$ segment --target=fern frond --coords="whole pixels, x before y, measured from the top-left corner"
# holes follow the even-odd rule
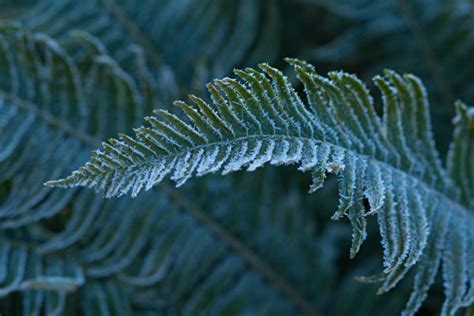
[[[28,249],[25,245],[17,244],[7,240],[2,241],[1,246],[2,262],[5,263],[6,269],[2,270],[2,284],[0,292],[0,296],[5,296],[14,291],[29,289],[35,290],[50,290],[60,292],[69,292],[75,290],[84,283],[84,274],[81,267],[70,259],[66,258],[47,257],[37,250]]]
[[[251,0],[241,0],[232,2],[209,0],[149,1],[138,6],[134,0],[87,0],[80,3],[73,0],[40,0],[26,14],[17,18],[25,23],[31,30],[47,34],[67,46],[72,45],[68,32],[78,30],[87,32],[100,39],[108,50],[109,54],[124,68],[131,72],[135,71],[130,62],[134,59],[134,50],[139,46],[143,51],[146,61],[153,65],[153,72],[164,80],[179,81],[178,87],[201,87],[207,80],[227,74],[235,66],[241,65],[245,61],[253,63],[262,59],[274,57],[278,33],[278,4]],[[169,77],[170,70],[175,74]],[[242,26],[248,28],[243,31]]]
[[[4,24],[0,32],[0,68],[3,74],[0,78],[0,178],[2,189],[6,182],[8,187],[1,197],[0,210],[0,224],[4,249],[8,248],[11,229],[25,232],[25,237],[19,233],[12,237],[11,243],[23,245],[16,250],[5,251],[1,266],[4,276],[1,287],[2,297],[6,295],[10,298],[13,292],[21,292],[23,311],[25,315],[37,315],[43,310],[49,315],[59,315],[65,308],[67,293],[81,287],[85,281],[81,271],[85,269],[80,258],[72,256],[64,248],[83,236],[85,225],[77,220],[67,225],[67,232],[75,232],[58,242],[51,233],[46,237],[42,234],[49,229],[37,223],[51,218],[68,208],[71,200],[87,208],[87,194],[72,192],[58,194],[41,188],[43,180],[51,173],[59,175],[84,159],[89,147],[96,143],[95,138],[107,136],[112,131],[122,131],[130,127],[136,118],[142,115],[143,99],[134,100],[133,93],[137,94],[133,81],[105,56],[90,55],[86,75],[81,76],[78,66],[57,42],[42,34],[31,34],[13,25]],[[123,97],[116,103],[129,111],[120,111],[111,116],[110,106],[115,106],[113,100],[109,104],[100,99],[106,95],[95,90],[102,85],[105,91]],[[101,118],[113,118],[113,123],[102,127],[97,124]],[[50,254],[57,249],[64,251],[59,254]],[[132,90],[131,97],[123,98]],[[70,276],[75,269],[77,276]],[[33,253],[30,248],[37,249]]]
[[[447,170],[460,189],[461,199],[462,203],[469,206],[470,208],[474,208],[474,123],[474,109],[461,102],[456,102],[456,110],[457,114],[454,120],[455,128],[453,138],[448,155],[447,162]]]
[[[106,137],[116,132],[131,129],[136,119],[142,115],[147,101],[138,96],[140,90],[131,78],[106,56],[100,56],[89,63],[90,67],[87,76],[81,76],[78,67],[58,43],[44,35],[27,33],[7,27],[0,37],[0,66],[6,73],[0,82],[0,141],[1,181],[12,179],[11,189],[0,208],[2,227],[19,227],[38,220],[51,217],[64,208],[75,193],[59,194],[41,188],[41,183],[51,174],[61,174],[85,158],[89,146],[94,146],[96,138]],[[111,111],[111,107],[116,106],[124,110]],[[100,121],[109,121],[109,124],[100,125]],[[109,102],[103,102],[105,96]],[[85,105],[86,100],[90,106]]]
[[[45,310],[51,315],[57,315],[63,310],[65,303],[67,293],[76,290],[85,283],[85,277],[82,267],[73,260],[67,256],[47,256],[36,249],[29,249],[27,244],[18,243],[14,241],[9,241],[4,235],[0,244],[0,260],[2,268],[0,275],[0,297],[4,297],[10,295],[11,293],[21,291],[23,296],[24,312],[28,315],[38,315],[44,305]]]
[[[107,308],[113,310],[119,304],[144,306],[155,311],[157,302],[164,301],[158,307],[171,310],[177,309],[185,313],[207,313],[211,310],[231,308],[234,300],[246,302],[237,308],[253,313],[292,315],[295,307],[302,309],[285,296],[281,300],[281,289],[273,283],[275,277],[279,282],[283,280],[238,240],[220,227],[193,204],[191,214],[185,210],[190,204],[174,194],[156,196],[150,192],[132,201],[116,200],[104,200],[87,193],[74,200],[71,217],[65,229],[46,240],[37,247],[40,252],[48,254],[73,252],[73,258],[83,266],[88,279],[80,294],[84,301],[80,306],[85,312],[101,303]],[[99,279],[110,281],[116,279],[115,286],[109,284],[105,290],[94,281]],[[114,291],[125,291],[123,300],[110,302]],[[252,240],[264,240],[272,235],[272,231],[262,231],[260,237]],[[294,239],[302,233],[300,227],[287,237]],[[228,293],[225,297],[211,294],[220,292],[224,287]],[[263,306],[256,306],[250,302],[256,297]],[[311,306],[304,313],[310,315],[315,315]],[[286,242],[286,234],[281,232],[277,235]],[[271,221],[283,225],[283,217],[280,221]]]
[[[244,168],[254,170],[268,163],[275,165],[299,163],[299,170],[311,172],[314,183],[309,191],[314,191],[323,184],[326,173],[337,173],[340,196],[338,209],[332,218],[348,217],[353,227],[351,258],[356,254],[366,237],[367,214],[373,213],[377,215],[384,253],[385,278],[380,292],[391,290],[409,270],[418,263],[415,288],[406,313],[414,313],[419,307],[437,272],[436,268],[442,259],[446,298],[443,314],[452,314],[471,298],[465,291],[473,285],[466,278],[470,272],[465,250],[473,233],[466,229],[474,224],[470,205],[458,197],[459,190],[442,165],[431,134],[428,99],[421,81],[413,75],[402,75],[386,70],[384,77],[375,77],[374,81],[383,96],[384,115],[381,120],[375,113],[372,97],[363,83],[354,76],[341,72],[334,72],[325,77],[318,75],[312,66],[297,60],[290,60],[305,88],[306,102],[301,99],[281,72],[265,64],[259,65],[263,72],[250,69],[235,71],[242,81],[227,78],[216,81],[208,86],[212,99],[212,106],[199,97],[191,96],[192,106],[183,102],[175,102],[187,114],[185,120],[164,110],[155,111],[156,116],[147,117],[150,126],[135,129],[135,137],[122,135],[103,144],[103,148],[95,152],[89,162],[67,178],[46,183],[53,186],[70,187],[83,186],[93,188],[109,197],[130,193],[135,197],[141,190],[148,190],[168,176],[180,186],[192,176],[220,171],[224,174]],[[367,211],[363,205],[364,197],[369,201],[370,207]]]
[[[235,301],[245,302],[242,312],[274,315],[278,313],[291,316],[296,308],[309,310],[308,315],[314,314],[312,304],[306,302],[305,296],[291,286],[295,279],[305,289],[308,276],[290,270],[274,272],[270,267],[279,262],[279,258],[268,254],[262,259],[244,245],[259,240],[256,248],[265,250],[266,240],[276,237],[281,245],[300,240],[291,250],[302,254],[303,240],[313,241],[314,236],[299,227],[289,232],[260,231],[258,237],[240,242],[227,231],[231,225],[221,227],[209,218],[200,222],[203,211],[187,214],[187,208],[166,194],[142,196],[134,200],[106,201],[85,190],[61,192],[44,188],[42,183],[49,176],[66,172],[81,161],[98,138],[129,129],[156,97],[144,79],[141,86],[104,51],[100,41],[86,33],[75,33],[75,38],[81,42],[80,58],[73,60],[57,42],[44,35],[30,34],[21,29],[3,29],[0,66],[6,75],[0,77],[1,113],[0,117],[1,189],[6,182],[10,187],[0,195],[2,233],[14,228],[20,232],[13,239],[34,248],[42,258],[69,258],[73,262],[67,266],[80,268],[87,277],[80,289],[66,299],[67,291],[58,287],[57,281],[69,280],[67,271],[60,271],[52,278],[39,278],[42,287],[36,291],[18,287],[21,308],[11,309],[7,314],[21,313],[36,315],[42,311],[51,315],[80,310],[87,314],[108,310],[114,314],[118,305],[125,315],[131,306],[134,315],[138,313],[136,306],[150,311],[183,309],[190,313],[232,309]],[[316,257],[317,249],[311,248],[312,264],[300,263],[297,254],[290,261],[303,266],[299,271],[311,271],[315,262],[323,266]],[[303,223],[296,212],[276,220],[262,219],[256,223],[271,221],[282,228],[288,218],[297,223]],[[208,291],[221,293],[224,289],[230,291],[225,297],[205,295]],[[195,254],[200,249],[213,249],[208,258]],[[225,238],[213,234],[217,230],[225,233]],[[249,213],[260,207],[249,204]],[[8,291],[8,296],[1,302],[14,300]],[[311,280],[319,280],[320,276],[311,276]],[[156,306],[165,296],[166,302]],[[9,277],[15,276],[10,268]],[[123,293],[122,288],[132,289]],[[7,267],[3,261],[0,268]],[[48,287],[57,291],[47,291]]]

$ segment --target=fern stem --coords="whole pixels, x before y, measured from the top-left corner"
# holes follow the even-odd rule
[[[226,231],[217,223],[200,209],[194,205],[181,195],[177,191],[174,187],[167,183],[163,182],[161,186],[177,204],[183,208],[211,231],[231,249],[239,254],[244,261],[273,285],[295,305],[304,315],[315,316],[321,314],[308,302],[284,279],[277,274],[270,266],[260,259],[258,255]]]
[[[96,147],[100,145],[100,140],[97,139],[81,131],[76,129],[63,120],[59,119],[51,114],[42,110],[40,110],[38,106],[31,102],[0,91],[0,96],[13,103],[21,108],[32,112],[47,123],[75,138],[87,146]],[[452,200],[448,195],[433,188],[423,181],[407,173],[408,176],[415,181],[419,182],[423,187],[438,197],[447,201],[458,211],[463,215],[469,214],[473,218],[473,213],[468,210],[467,207],[462,205],[456,201]],[[265,137],[282,137],[293,138],[290,136],[268,135],[255,135],[237,139],[233,141],[244,140],[260,136]],[[378,160],[375,162],[392,169],[393,172],[399,172],[401,171],[384,162]],[[207,146],[223,144],[222,142],[220,143],[215,143],[198,146],[192,149],[196,149]],[[299,136],[294,138],[299,138],[307,141],[311,139]],[[332,144],[330,146],[339,147],[344,150],[348,149]],[[361,155],[359,152],[354,154]]]
[[[67,122],[54,116],[48,112],[41,110],[39,106],[38,106],[32,102],[18,98],[18,97],[0,91],[0,97],[3,98],[19,107],[20,108],[32,112],[39,118],[57,129],[62,131],[71,136],[77,139],[81,142],[90,146],[95,146],[100,143],[95,139],[87,134],[77,129],[72,126]]]
[[[357,156],[366,158],[380,165],[386,169],[391,169],[392,173],[402,173],[412,180],[420,184],[420,186],[438,198],[445,200],[449,205],[463,216],[470,216],[474,219],[474,213],[468,209],[468,206],[461,204],[450,197],[448,192],[442,192],[426,183],[426,182],[414,176],[405,170],[397,168],[383,161],[378,160],[353,150],[325,141],[324,142],[337,149],[344,151],[350,152]],[[187,152],[206,148],[212,146],[230,146],[230,143],[242,141],[263,140],[267,140],[271,139],[277,141],[286,140],[290,142],[302,141],[309,142],[311,139],[317,143],[323,142],[320,140],[302,136],[260,134],[258,135],[250,135],[233,139],[231,140],[213,142],[188,148],[184,151],[176,153],[172,153],[169,157],[165,156],[160,158],[165,159],[186,155]],[[147,159],[147,160],[140,162],[139,165],[155,164],[154,159]]]

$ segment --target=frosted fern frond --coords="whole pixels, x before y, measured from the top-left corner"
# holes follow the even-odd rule
[[[332,218],[348,217],[353,227],[351,257],[355,256],[366,237],[367,214],[376,214],[382,240],[385,278],[379,291],[384,292],[393,288],[412,267],[416,266],[414,289],[407,306],[406,314],[412,314],[420,307],[442,261],[446,298],[442,313],[449,315],[472,301],[472,269],[468,256],[473,234],[469,229],[474,223],[471,207],[461,196],[461,188],[443,167],[432,137],[427,96],[421,81],[413,75],[400,75],[391,71],[374,78],[374,82],[381,92],[384,106],[383,118],[378,117],[373,106],[373,98],[363,83],[354,76],[341,72],[332,72],[326,77],[318,75],[312,66],[297,60],[288,60],[293,66],[305,89],[306,100],[301,99],[282,73],[266,64],[260,65],[262,72],[251,69],[235,71],[242,81],[227,78],[208,84],[212,105],[197,97],[190,96],[193,106],[179,101],[175,103],[186,114],[183,118],[162,110],[155,111],[155,115],[146,118],[150,125],[135,130],[135,137],[123,135],[104,143],[102,149],[95,151],[90,161],[66,179],[48,182],[49,185],[65,187],[83,186],[93,188],[109,197],[128,194],[135,196],[142,190],[148,190],[168,176],[180,186],[194,175],[199,176],[219,171],[224,174],[244,168],[251,171],[264,165],[298,164],[301,171],[310,173],[313,180],[310,193],[322,186],[327,173],[336,173],[339,184],[339,205]],[[368,211],[363,205],[366,198],[369,205]]]
[[[262,218],[255,222],[262,228],[271,221],[273,229],[252,230],[250,225],[239,220],[222,227],[209,218],[200,223],[203,212],[192,214],[175,200],[180,197],[168,198],[168,193],[142,195],[136,199],[104,200],[87,190],[58,191],[43,187],[42,183],[50,176],[63,174],[80,161],[95,143],[95,139],[129,129],[157,97],[143,76],[138,84],[134,77],[126,72],[104,51],[100,41],[83,31],[74,34],[80,58],[73,59],[58,42],[43,34],[31,34],[21,29],[4,29],[1,35],[0,68],[2,72],[0,79],[0,232],[4,243],[11,239],[12,248],[19,243],[26,266],[16,265],[16,255],[0,262],[0,270],[6,271],[6,279],[0,285],[0,310],[3,314],[58,315],[74,308],[87,315],[96,314],[98,309],[119,315],[137,314],[144,309],[156,314],[157,309],[184,310],[186,315],[231,309],[235,299],[246,303],[240,307],[242,313],[265,315],[295,315],[295,309],[302,309],[289,296],[305,297],[297,291],[309,293],[308,279],[318,285],[322,276],[311,274],[316,263],[320,271],[330,271],[333,263],[327,258],[319,259],[317,246],[310,222],[303,219],[302,212],[291,212],[297,205],[280,212],[286,203],[279,203],[269,208],[278,215],[265,213],[253,198],[247,206],[248,215],[259,213]],[[298,272],[281,265],[277,272],[268,273],[269,267],[278,264],[280,259],[275,252],[262,256],[245,257],[241,245],[250,244],[262,252],[269,252],[268,240],[274,248],[286,245],[290,239],[294,246],[277,252],[287,257],[288,267],[299,266]],[[234,202],[214,202],[206,199],[201,204],[235,214]],[[260,188],[251,182],[240,186],[240,192],[254,193]],[[281,279],[287,287],[295,286],[290,295],[281,295]],[[232,229],[246,236],[242,240],[231,236]],[[280,277],[277,282],[266,279],[268,275]],[[214,235],[217,227],[227,238]],[[331,283],[327,272],[323,283],[327,286]],[[155,305],[166,296],[165,307]],[[301,252],[312,260],[300,261]],[[311,292],[307,300],[318,297],[316,292]],[[226,295],[208,295],[208,293],[221,293],[225,289]],[[202,185],[209,196],[210,186]],[[257,257],[260,265],[251,266]],[[254,304],[255,296],[263,304]],[[87,276],[84,281],[80,276],[82,271]],[[79,274],[72,276],[68,268]],[[237,186],[234,181],[228,188]],[[13,306],[3,309],[12,302]]]

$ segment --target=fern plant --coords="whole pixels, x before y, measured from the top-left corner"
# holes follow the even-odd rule
[[[6,22],[2,30],[1,70],[2,110],[4,114],[0,131],[2,145],[1,178],[2,239],[5,243],[6,254],[2,267],[9,277],[1,286],[1,313],[34,315],[43,312],[49,315],[70,314],[77,309],[85,314],[104,313],[136,314],[158,309],[172,313],[178,301],[189,300],[189,308],[184,303],[179,306],[195,312],[211,308],[215,310],[226,309],[236,300],[246,302],[258,296],[260,303],[277,301],[279,286],[292,289],[280,276],[270,285],[261,282],[262,275],[278,276],[268,265],[260,264],[249,270],[245,264],[258,258],[245,247],[225,247],[235,244],[235,237],[216,237],[211,234],[219,225],[192,207],[191,211],[180,195],[163,194],[163,204],[149,207],[150,196],[136,201],[105,202],[83,191],[56,193],[42,188],[42,183],[53,173],[62,173],[85,158],[89,149],[100,139],[119,131],[126,132],[151,104],[164,103],[176,86],[168,67],[158,65],[153,71],[164,69],[156,82],[140,46],[126,41],[119,50],[126,53],[126,62],[108,55],[117,53],[109,41],[105,43],[95,36],[104,36],[103,32],[92,34],[77,30],[56,40],[42,33],[31,33],[20,23]],[[193,304],[189,292],[199,285],[190,281],[185,267],[208,284],[192,296],[202,295],[201,291],[230,286],[221,277],[243,278],[246,282],[234,284],[235,289],[226,298],[201,296],[205,303]],[[174,249],[187,245],[189,249],[212,244],[217,252],[207,266],[195,261],[192,253],[177,256]],[[177,227],[169,230],[144,231],[126,244],[120,244],[119,234],[141,230],[143,221],[135,220],[138,213],[144,215],[152,226],[160,217],[164,227]],[[291,314],[295,304],[289,299],[270,309],[252,304],[245,304],[251,312]],[[39,9],[60,15],[74,7],[75,2],[38,3],[33,12]],[[50,25],[32,23],[47,13],[42,11],[27,21],[28,26],[53,35],[57,28]],[[180,287],[163,286],[162,290],[152,293],[148,288],[164,282],[175,285],[179,281]],[[278,236],[281,240],[299,238],[299,230],[286,236],[281,231]],[[144,268],[141,282],[139,268],[142,263],[144,267],[151,265],[153,269]],[[186,213],[168,217],[170,210]],[[73,25],[63,24],[65,35]],[[17,267],[17,255],[26,260]],[[99,13],[109,12],[97,3]],[[113,124],[103,124],[104,118],[112,119]],[[191,242],[183,238],[192,233],[194,237]],[[168,297],[166,305],[155,303]],[[259,295],[254,295],[248,291],[252,286]],[[13,257],[7,249],[17,249]],[[77,270],[63,268],[74,264]],[[117,277],[124,272],[132,277]],[[168,14],[181,10],[179,5]],[[133,68],[129,73],[122,66]],[[70,286],[60,286],[67,280]],[[96,255],[85,255],[91,251]]]
[[[226,74],[232,66],[241,63],[244,58],[251,63],[255,63],[264,56],[271,60],[278,42],[278,6],[272,2],[265,8],[261,1],[241,0],[232,2],[224,1],[149,1],[138,7],[134,1],[89,0],[80,3],[71,0],[39,1],[17,19],[34,31],[47,34],[68,46],[75,45],[68,33],[78,30],[89,33],[100,40],[107,51],[123,68],[133,72],[132,62],[138,48],[145,56],[152,73],[156,75],[160,84],[156,88],[162,96],[177,97],[174,91],[178,89],[199,90],[207,80]],[[248,32],[237,27],[237,22],[246,25]],[[163,89],[163,85],[171,88],[171,83],[176,86],[172,89]],[[254,35],[253,30],[257,28],[262,29]]]
[[[274,218],[270,214],[253,222],[257,225],[270,222],[283,228],[274,236],[272,230],[264,230],[252,239],[241,240],[237,234],[251,230],[248,226],[238,227],[234,222],[224,227],[202,209],[216,202],[207,198],[201,203],[195,203],[201,197],[195,193],[184,195],[171,189],[158,195],[142,195],[139,199],[104,200],[84,190],[62,191],[47,189],[41,184],[53,174],[67,173],[73,165],[81,163],[98,140],[118,131],[126,132],[158,97],[139,53],[135,57],[140,80],[120,67],[103,49],[100,40],[86,33],[76,33],[70,41],[78,57],[73,58],[58,42],[43,34],[31,33],[20,26],[5,24],[1,34],[1,112],[1,212],[2,268],[5,273],[0,286],[0,311],[7,314],[46,315],[97,314],[139,315],[149,313],[231,313],[247,313],[292,315],[299,309],[310,315],[315,314],[313,301],[316,293],[304,296],[294,289],[293,282],[306,289],[308,276],[300,274],[317,266],[324,270],[332,266],[330,258],[316,258],[318,242],[307,246],[315,237],[309,224],[305,223],[298,212],[287,212],[287,216]],[[313,260],[302,263],[296,255],[288,256],[288,261],[301,269],[275,272],[270,265],[282,263],[272,254],[259,255],[250,245],[260,251],[269,249],[265,242],[272,239],[283,246],[291,241],[297,253],[304,253]],[[321,236],[322,244],[330,245],[338,239],[329,229],[326,236]],[[221,201],[219,208],[232,212],[230,201]],[[241,192],[254,192],[260,188],[241,185]],[[301,224],[289,230],[287,220]],[[249,211],[259,209],[264,206],[248,204]],[[215,295],[224,289],[230,292],[224,296]],[[316,285],[321,277],[315,275],[312,279]],[[110,124],[103,124],[104,118],[111,119]],[[208,196],[213,186],[209,184],[206,192]],[[279,211],[283,204],[274,206]],[[294,208],[304,208],[296,204]]]
[[[384,256],[384,272],[381,293],[391,290],[413,266],[416,270],[414,288],[404,313],[408,315],[416,312],[425,298],[441,264],[446,297],[442,310],[442,315],[453,315],[458,309],[473,304],[473,232],[473,184],[470,177],[473,169],[472,146],[474,111],[461,103],[457,104],[456,129],[446,168],[442,165],[432,137],[427,96],[421,81],[413,75],[400,75],[390,70],[373,80],[381,92],[384,106],[382,120],[376,115],[372,98],[364,84],[352,75],[341,72],[331,72],[327,78],[317,74],[313,66],[299,60],[289,59],[305,88],[306,101],[302,100],[281,72],[265,64],[260,65],[262,72],[251,69],[234,71],[242,81],[229,78],[215,81],[207,86],[212,99],[212,105],[197,97],[190,96],[193,106],[179,101],[175,103],[185,114],[185,120],[164,110],[155,111],[156,116],[146,117],[150,125],[135,130],[135,137],[123,135],[102,144],[102,149],[95,151],[89,162],[64,180],[48,181],[48,185],[65,187],[86,186],[104,193],[106,197],[121,196],[128,193],[135,196],[159,183],[168,175],[180,186],[195,174],[199,176],[219,171],[225,174],[245,168],[251,172],[267,163],[275,165],[298,163],[301,171],[310,173],[313,181],[310,193],[322,186],[327,173],[336,173],[339,184],[339,205],[332,219],[349,218],[353,228],[350,255],[355,256],[366,237],[367,218],[376,214]],[[363,207],[366,198],[370,207]]]
[[[451,106],[454,95],[472,104],[470,85],[470,1],[378,1],[366,0],[179,1],[74,0],[0,1],[0,314],[11,315],[380,315],[412,314],[423,315],[472,313],[472,207],[472,109],[458,102],[454,127],[446,129],[441,121],[449,121],[456,108]],[[341,67],[367,79],[385,67],[421,75],[431,96],[434,138],[442,156],[447,156],[442,168],[431,140],[427,106],[422,104],[416,78],[390,72],[375,80],[383,98],[373,97],[355,76],[337,72],[321,77],[310,64],[294,59],[286,65],[281,57],[291,55],[314,62],[321,73]],[[95,177],[80,180],[106,194],[124,194],[126,185],[109,186],[114,180],[132,181],[126,197],[106,199],[86,188],[63,190],[43,186],[44,182],[64,176],[85,163],[92,149],[116,134],[121,135],[93,153],[92,168],[100,167]],[[205,81],[227,76],[236,66],[239,78],[212,82],[206,97]],[[135,136],[129,135],[155,107],[160,109]],[[170,102],[188,93],[196,94],[192,105]],[[288,76],[265,64],[261,70],[244,69],[262,61],[273,63]],[[349,221],[329,222],[332,210],[337,209],[333,218],[348,217]],[[144,164],[155,179],[141,177]],[[231,170],[255,168],[252,175]],[[166,178],[175,178],[182,186],[175,188]],[[389,295],[374,295],[388,290],[397,286]],[[451,129],[456,129],[448,152]],[[156,189],[140,193],[156,183]]]

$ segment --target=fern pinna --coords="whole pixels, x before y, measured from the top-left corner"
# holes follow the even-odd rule
[[[305,102],[282,73],[266,64],[260,64],[261,71],[250,69],[234,71],[241,80],[227,78],[208,84],[212,104],[190,95],[193,106],[179,101],[175,103],[185,114],[185,119],[164,110],[156,110],[154,115],[146,118],[150,125],[135,130],[135,137],[123,135],[102,144],[103,148],[94,152],[89,162],[64,180],[48,181],[48,185],[66,187],[84,186],[94,188],[108,197],[119,196],[129,193],[133,196],[158,184],[168,175],[180,186],[191,177],[220,171],[224,174],[245,168],[251,172],[267,163],[276,165],[297,163],[301,171],[310,173],[313,180],[310,193],[322,186],[327,173],[336,173],[339,185],[339,205],[332,218],[348,217],[353,229],[350,256],[355,256],[366,237],[367,220],[372,214],[377,217],[383,252],[384,277],[380,293],[394,288],[411,268],[415,269],[414,288],[403,314],[411,315],[419,309],[441,266],[446,298],[442,308],[442,315],[453,315],[459,308],[469,306],[474,301],[474,239],[472,210],[474,206],[474,155],[474,110],[461,103],[457,104],[456,130],[445,169],[433,142],[426,90],[420,80],[412,75],[401,75],[389,70],[373,79],[383,98],[383,117],[379,118],[375,111],[373,98],[364,84],[354,76],[343,72],[330,72],[327,77],[317,74],[313,66],[299,60],[289,59],[305,89]],[[368,201],[369,208],[364,207],[364,200]]]

